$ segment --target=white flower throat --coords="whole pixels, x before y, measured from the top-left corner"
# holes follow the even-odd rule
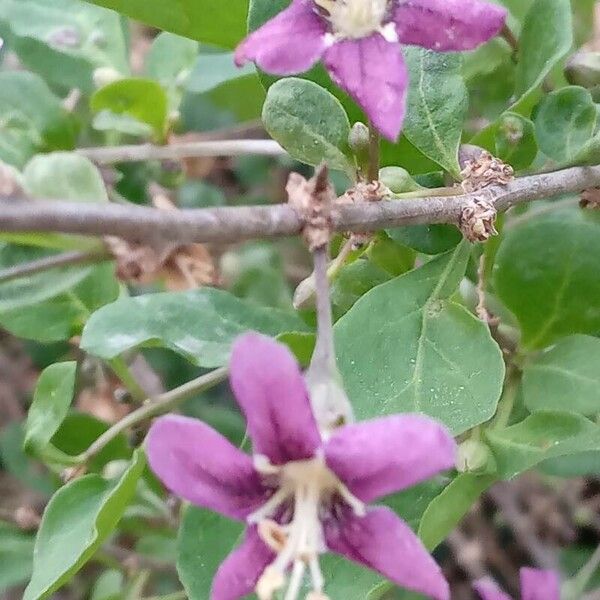
[[[321,517],[330,509],[335,501],[341,501],[352,508],[356,514],[363,516],[365,512],[365,505],[358,500],[326,465],[322,456],[307,460],[290,462],[281,466],[272,465],[265,456],[255,456],[255,469],[267,482],[272,481],[277,489],[262,507],[248,517],[248,524],[257,524],[260,537],[277,555],[273,563],[266,568],[256,586],[256,592],[259,600],[271,600],[276,592],[286,586],[287,572],[292,569],[284,600],[296,600],[299,596],[307,568],[312,582],[312,589],[306,600],[328,600],[323,592],[324,582],[319,563],[319,555],[326,551],[321,521]],[[281,524],[274,520],[274,516],[282,517],[285,524]],[[291,516],[286,514],[291,509]]]
[[[383,23],[388,7],[388,0],[313,0],[316,4],[328,13],[327,17],[331,24],[334,34],[341,38],[357,39],[368,36],[385,28]]]

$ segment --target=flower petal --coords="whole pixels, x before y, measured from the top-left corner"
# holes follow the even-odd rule
[[[274,560],[275,555],[263,542],[260,538],[255,527],[248,529],[244,540],[225,560],[220,566],[213,581],[210,600],[237,600],[247,595],[253,591],[258,580],[267,566]]]
[[[558,574],[554,571],[550,570],[542,570],[527,568],[522,568],[520,572],[521,588],[521,596],[522,600],[560,600],[560,582]]]
[[[510,596],[501,591],[495,582],[487,578],[485,579],[481,579],[475,582],[473,586],[479,596],[480,596],[481,600],[512,600]]]
[[[324,447],[327,464],[358,498],[366,503],[383,496],[411,486],[455,465],[456,443],[446,428],[436,421],[421,415],[398,415],[373,420],[344,427],[335,432]]]
[[[351,510],[347,510],[340,519],[332,517],[324,522],[325,540],[329,549],[353,561],[373,569],[400,586],[429,596],[437,600],[449,600],[450,596],[449,587],[439,567],[418,538],[406,524],[390,508],[370,508],[365,517],[358,517]]]
[[[324,56],[324,63],[335,83],[350,94],[363,109],[376,128],[388,139],[395,141],[401,130],[406,108],[406,93],[408,82],[407,68],[398,43],[388,42],[379,33],[368,37],[341,41],[326,50]]]
[[[316,14],[310,0],[294,0],[290,6],[247,37],[237,48],[235,54],[235,61],[238,67],[249,61],[253,61],[266,72],[277,75],[289,75],[307,71],[320,59],[327,45],[326,40],[327,27],[323,18]]]
[[[266,501],[267,495],[255,470],[251,458],[239,450],[217,432],[200,421],[182,416],[170,415],[156,419],[147,435],[146,446],[150,467],[170,491],[195,504],[215,511],[234,519],[243,519]]]
[[[313,457],[321,441],[302,374],[296,360],[287,347],[265,336],[253,332],[242,336],[234,343],[230,365],[230,381],[237,400],[246,417],[249,434],[252,440],[254,453],[266,455],[273,464],[282,464],[289,461],[307,459]]]
[[[399,3],[393,14],[393,19],[400,42],[407,44],[412,44],[438,51],[453,51],[472,50],[498,34],[504,25],[508,12],[501,6],[480,0],[407,0]]]

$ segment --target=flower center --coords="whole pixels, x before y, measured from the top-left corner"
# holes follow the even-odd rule
[[[320,516],[323,511],[331,507],[334,498],[340,498],[358,514],[365,514],[365,507],[347,488],[326,465],[322,457],[301,461],[293,461],[281,466],[271,465],[266,457],[256,456],[255,468],[263,477],[277,480],[277,490],[261,508],[248,517],[248,524],[257,524],[259,534],[263,540],[277,555],[273,563],[266,568],[256,586],[256,592],[259,600],[271,600],[274,594],[286,585],[286,576],[291,567],[291,573],[284,600],[294,600],[298,598],[306,570],[310,573],[313,597],[320,600],[328,600],[323,593],[324,580],[319,565],[319,555],[326,550]],[[293,507],[293,514],[290,521],[282,525],[273,520],[272,516],[290,503]]]
[[[327,17],[331,24],[335,35],[342,38],[349,38],[354,39],[366,37],[382,29],[388,6],[388,0],[314,0],[315,4],[329,13]]]

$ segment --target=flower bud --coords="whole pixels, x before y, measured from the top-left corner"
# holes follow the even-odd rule
[[[469,439],[459,445],[457,453],[456,467],[459,472],[479,472],[484,471],[492,465],[493,458],[489,447],[480,441]]]
[[[581,86],[589,89],[600,85],[600,52],[587,52],[584,51],[575,53],[569,60],[565,68],[565,76],[569,83]]]
[[[421,188],[406,170],[397,166],[381,168],[379,178],[381,183],[390,190],[393,194],[400,194],[406,192],[418,191]]]
[[[348,143],[353,153],[357,155],[361,155],[366,152],[368,154],[370,139],[370,133],[368,128],[363,122],[356,122],[352,127],[348,139]]]

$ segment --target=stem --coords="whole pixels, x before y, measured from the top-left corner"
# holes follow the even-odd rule
[[[369,161],[367,177],[369,182],[374,182],[379,180],[380,158],[380,137],[378,132],[372,123],[369,121]]]
[[[324,247],[316,249],[313,254],[316,298],[317,318],[317,341],[313,355],[312,362],[317,361],[325,365],[330,369],[335,367],[335,360],[333,334],[333,321],[331,305],[328,272],[328,249],[325,245]]]
[[[518,62],[519,46],[519,42],[513,32],[507,24],[505,24],[501,32],[501,35],[507,43],[511,49],[512,53],[511,58],[514,63]]]
[[[180,143],[162,146],[149,144],[138,145],[88,148],[78,149],[77,153],[99,164],[104,165],[120,162],[132,162],[152,160],[174,160],[188,158],[226,156],[256,155],[273,156],[286,156],[287,152],[274,140],[262,140],[240,139],[236,140],[201,141]]]
[[[121,357],[117,357],[110,360],[109,364],[111,368],[127,389],[134,401],[138,403],[142,403],[146,400],[147,395],[143,388],[136,380],[124,359]]]
[[[298,235],[303,230],[304,220],[291,205],[227,207],[170,211],[138,206],[123,206],[116,204],[98,205],[56,200],[46,202],[41,200],[19,202],[14,200],[0,200],[0,232],[55,232],[90,235],[115,235],[125,239],[143,242],[157,239],[181,243],[220,243]],[[333,206],[331,213],[332,230],[338,232],[370,232],[388,228],[419,224],[449,223],[456,224],[466,207],[471,207],[474,199],[484,197],[500,212],[519,204],[577,192],[600,185],[600,166],[570,168],[554,172],[518,178],[505,186],[494,186],[473,194],[463,194],[451,197],[444,196],[410,198],[403,201],[359,202]]]
[[[333,331],[333,321],[330,297],[329,281],[327,273],[328,261],[328,246],[323,246],[313,251],[317,314],[317,339],[310,365],[305,375],[310,394],[312,409],[323,436],[327,436],[339,426],[353,421],[353,411],[343,386],[336,362]]]
[[[199,377],[155,398],[131,413],[111,427],[92,443],[88,449],[77,457],[78,463],[86,463],[97,454],[111,441],[121,433],[131,427],[151,418],[170,411],[182,402],[190,397],[208,390],[215,386],[225,379],[228,372],[227,368],[222,367]]]
[[[492,423],[492,428],[497,429],[503,429],[508,425],[517,395],[518,385],[518,370],[514,367],[510,366],[508,369],[504,391],[499,403],[496,415]]]
[[[5,283],[15,279],[40,273],[49,270],[62,267],[102,262],[112,260],[112,256],[107,250],[96,250],[87,252],[67,252],[43,258],[4,269],[0,271],[0,283]]]

